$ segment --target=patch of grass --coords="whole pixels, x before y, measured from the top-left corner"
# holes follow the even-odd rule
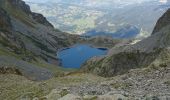
[[[113,88],[117,89],[121,88],[119,89],[127,89],[131,87],[133,85],[130,83],[116,83],[118,82],[110,84]]]
[[[82,99],[85,100],[97,100],[97,98],[99,97],[95,96],[89,99]]]
[[[45,81],[37,82],[31,81],[22,76],[15,75],[9,74],[5,75],[0,75],[0,98],[2,98],[5,100],[13,100],[17,99],[17,100],[22,98],[23,99],[28,97],[29,100],[31,100],[36,97],[41,98],[42,98],[50,93],[53,89],[67,87],[72,86],[79,85],[86,82],[97,82],[99,79],[101,82],[101,78],[95,77],[88,74],[84,75],[78,75],[62,77],[53,78]],[[63,89],[60,93],[61,96],[64,96],[68,94],[70,92],[66,89]],[[89,100],[95,100],[96,97],[93,98]]]
[[[149,68],[145,69],[149,71],[148,72],[152,70],[157,70],[161,68],[166,68],[167,66],[167,64],[162,62],[161,63],[157,65],[153,64],[151,64]]]
[[[121,87],[121,84],[117,83],[111,83],[113,84],[109,84],[114,88],[117,89]]]
[[[61,97],[65,96],[65,95],[69,94],[68,90],[66,89],[64,89],[59,93]]]
[[[9,56],[15,57],[16,58],[21,59],[21,57],[13,52],[11,52],[5,49],[0,47],[0,55]]]
[[[48,69],[53,72],[54,72],[54,73],[59,71],[60,72],[64,72],[62,71],[63,69],[56,65],[50,64],[37,57],[36,60],[35,62],[35,60],[31,62],[29,62],[40,67],[42,67]]]
[[[154,64],[153,64],[149,67],[151,68],[147,70],[158,70],[159,68],[160,67]]]
[[[162,69],[163,68],[167,67],[167,64],[163,63],[159,65]]]
[[[1,79],[0,84],[0,91],[1,93],[0,98],[3,98],[5,100],[11,100],[23,98],[27,97],[31,99],[31,100],[35,97],[41,97],[41,96],[46,94],[45,90],[43,90],[41,86],[37,85],[39,84],[28,80],[21,76],[15,75],[0,75],[0,81]]]
[[[90,98],[83,98],[83,100],[97,100],[98,97],[96,96],[94,96]]]
[[[18,39],[17,43],[18,41],[19,43],[17,44],[18,46],[20,42],[20,45],[23,47],[17,47],[15,43],[16,42],[12,43],[14,42],[8,40],[7,38],[6,40],[6,37],[2,35],[1,37],[0,35],[0,45],[1,43],[0,51],[0,55],[11,56],[15,57],[22,60],[26,60],[27,58],[27,61],[29,57],[30,60],[36,60],[34,54],[31,52],[25,49],[25,47],[23,43]]]

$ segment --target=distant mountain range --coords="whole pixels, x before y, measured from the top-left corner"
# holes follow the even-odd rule
[[[101,31],[97,32],[96,30],[92,30],[87,32],[82,35],[86,36],[91,36],[92,37],[101,35],[99,36],[107,36],[115,38],[131,38],[137,36],[140,32],[140,31],[137,27],[129,25],[126,26],[122,28],[117,30],[116,32],[112,33]]]
[[[92,36],[99,34],[104,33],[104,35],[108,33],[115,34],[117,33],[117,31],[121,30],[128,27],[129,26],[135,27],[140,31],[136,34],[137,33],[131,33],[137,35],[132,35],[128,33],[127,34],[127,35],[132,36],[136,36],[145,37],[149,36],[152,31],[157,19],[166,11],[169,6],[170,8],[169,2],[154,0],[138,0],[140,1],[132,0],[126,0],[122,1],[118,0],[92,0],[94,1],[88,0],[46,0],[43,2],[37,2],[31,1],[26,0],[27,3],[31,6],[31,10],[37,12],[41,13],[57,28],[62,30],[63,31],[75,34],[87,34],[87,33],[95,31],[95,32]],[[126,30],[125,33],[126,35]],[[120,37],[122,36],[117,36]]]

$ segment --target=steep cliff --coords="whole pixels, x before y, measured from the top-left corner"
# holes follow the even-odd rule
[[[52,24],[48,22],[46,18],[41,14],[36,13],[32,13],[32,16],[35,21],[40,23],[41,24],[45,25],[45,26],[54,28]]]
[[[170,8],[158,21],[154,29],[152,34],[153,34],[160,31],[162,28],[168,25],[170,25]]]

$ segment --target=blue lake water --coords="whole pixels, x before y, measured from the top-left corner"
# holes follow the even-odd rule
[[[95,56],[99,56],[104,55],[106,54],[108,50],[104,48],[94,48],[88,45],[75,45],[75,46],[68,48],[62,50],[58,52],[57,57],[58,58],[61,60],[61,65],[65,68],[80,68],[82,64],[86,62],[89,59]]]

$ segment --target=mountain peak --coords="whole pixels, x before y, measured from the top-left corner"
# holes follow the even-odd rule
[[[30,16],[37,22],[46,26],[54,28],[53,27],[53,25],[49,22],[47,20],[42,14],[32,12],[29,5],[27,5],[24,1],[20,0],[8,0],[3,2],[8,2],[9,4],[15,8],[22,10],[23,12],[29,16]]]
[[[52,24],[49,22],[47,20],[42,14],[32,12],[32,16],[35,21],[46,26],[54,28]]]
[[[23,1],[21,0],[7,0],[9,3],[15,7],[17,7],[26,13],[29,14],[31,13],[30,7]]]
[[[170,9],[168,9],[164,15],[163,13],[163,16],[158,20],[156,25],[154,29],[152,34],[154,34],[159,31],[164,27],[168,25],[170,25]]]

